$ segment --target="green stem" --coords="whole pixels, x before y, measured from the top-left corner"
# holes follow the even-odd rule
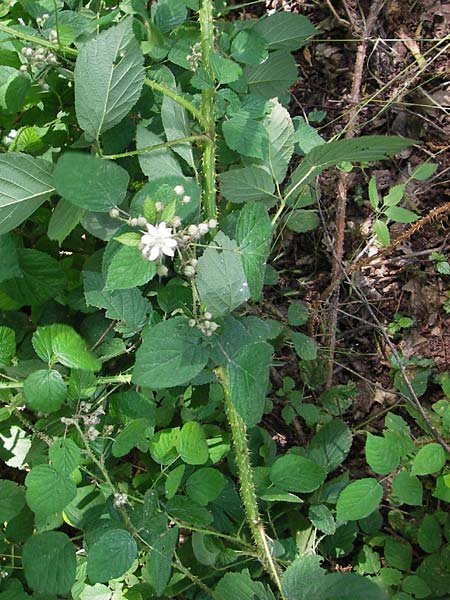
[[[118,375],[99,377],[96,379],[98,385],[105,385],[117,383],[124,384],[131,384],[131,374],[118,374]],[[24,384],[23,381],[19,382],[9,382],[11,381],[3,382],[0,381],[0,389],[22,389]]]
[[[240,484],[240,493],[247,522],[253,538],[259,558],[265,567],[280,592],[283,599],[279,569],[274,560],[268,544],[263,522],[260,516],[253,478],[253,473],[251,464],[245,423],[232,403],[228,377],[224,368],[217,368],[216,373],[224,393],[224,399],[225,411],[230,428],[232,437]]]
[[[58,51],[64,54],[76,57],[78,54],[78,50],[56,44],[49,41],[44,38],[28,34],[28,33],[20,31],[6,25],[0,23],[0,30],[8,34],[17,39],[21,39],[40,46]]]
[[[203,177],[203,187],[202,200],[204,215],[208,219],[217,217],[216,196],[216,174],[215,167],[216,157],[215,138],[216,134],[215,127],[215,89],[213,87],[202,91],[202,100],[201,111],[204,121],[205,132],[208,136],[209,140],[204,147],[202,159]],[[214,50],[214,29],[212,4],[212,0],[203,0],[199,15],[201,38],[201,45],[202,67],[214,82],[214,73],[211,62],[211,55]]]
[[[137,150],[111,155],[102,155],[102,158],[112,160],[138,155],[158,150],[164,148],[171,147],[183,144],[194,142],[204,142],[208,140],[206,136],[202,134],[198,135],[193,135],[157,144],[152,146],[148,146]]]
[[[182,106],[195,117],[204,128],[207,129],[207,123],[202,113],[195,105],[172,89],[153,80],[147,78],[143,81],[148,87],[165,95],[173,100]]]

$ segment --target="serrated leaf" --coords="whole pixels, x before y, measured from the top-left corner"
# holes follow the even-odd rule
[[[0,482],[0,522],[2,523],[9,522],[21,512],[25,504],[25,495],[24,488],[9,480],[2,480]]]
[[[300,359],[308,361],[317,359],[318,346],[314,339],[300,332],[291,332],[290,335],[292,341],[294,345],[295,350]]]
[[[332,141],[316,147],[307,154],[292,175],[290,183],[287,189],[285,198],[289,200],[290,205],[301,194],[305,186],[313,181],[323,171],[342,162],[358,162],[362,163],[382,160],[394,155],[413,144],[414,140],[398,137],[367,136],[354,139]]]
[[[263,62],[268,57],[267,44],[264,38],[253,29],[246,29],[241,31],[233,38],[231,46],[231,56],[236,60],[245,64],[253,65],[257,65]]]
[[[259,159],[265,159],[269,150],[269,134],[263,124],[250,118],[245,114],[241,113],[234,116],[223,123],[222,128],[224,137],[227,144],[231,149],[236,151],[243,155]]]
[[[75,581],[76,569],[76,557],[75,548],[67,535],[61,532],[50,531],[30,537],[24,545],[22,555],[25,577],[30,588],[44,595],[65,595],[69,593],[72,586]]]
[[[185,108],[167,96],[164,96],[161,108],[161,117],[166,137],[169,141],[187,137],[191,135],[190,125],[187,113]],[[173,146],[173,150],[186,161],[189,166],[194,167],[194,161],[191,145],[188,143]]]
[[[273,100],[272,103],[273,107],[270,114],[266,119],[264,123],[268,133],[269,143],[267,155],[264,158],[275,181],[279,184],[283,181],[286,175],[288,167],[294,151],[295,135],[293,123],[288,111],[277,101]]]
[[[417,537],[417,540],[421,549],[428,553],[432,553],[437,551],[441,545],[442,539],[441,526],[436,516],[432,514],[425,514],[420,524]]]
[[[0,255],[2,258],[0,265],[0,283],[11,278],[20,277],[21,273],[17,251],[17,249],[11,234],[0,235]]]
[[[324,467],[304,457],[292,454],[288,454],[278,458],[270,469],[270,480],[277,486],[287,491],[302,493],[309,493],[317,489],[324,481],[327,473]]]
[[[16,336],[14,330],[8,327],[4,326],[0,326],[0,368],[3,368],[9,366],[16,353]]]
[[[426,475],[438,472],[446,464],[446,457],[444,449],[440,444],[433,442],[420,448],[413,461],[411,472],[412,475]]]
[[[229,600],[233,598],[241,600],[275,600],[270,588],[264,586],[262,582],[252,580],[248,570],[244,569],[243,571],[235,573],[228,573],[220,580],[215,589],[215,596],[217,600]]]
[[[320,531],[327,535],[333,535],[336,530],[336,524],[333,516],[331,512],[326,505],[322,504],[320,505],[314,505],[310,506],[308,516],[313,525]]]
[[[296,152],[302,156],[306,154],[314,148],[327,142],[320,136],[316,129],[313,127],[302,117],[296,116],[293,120],[295,124],[295,132]]]
[[[226,480],[223,474],[216,469],[210,467],[206,467],[197,470],[186,480],[186,493],[193,500],[202,506],[206,506],[210,502],[219,497],[225,486]]]
[[[67,387],[60,373],[55,370],[50,370],[43,369],[34,372],[25,379],[23,387],[23,393],[26,406],[36,412],[50,413],[59,410],[63,404],[67,394]]]
[[[270,207],[276,203],[277,198],[274,194],[275,186],[272,176],[264,168],[256,166],[251,166],[243,168],[233,169],[224,172],[219,175],[220,187],[221,193],[226,199],[238,204],[246,202],[263,202]]]
[[[290,326],[301,326],[307,323],[309,316],[309,309],[307,304],[301,301],[295,301],[290,303],[288,307],[288,322]]]
[[[131,110],[139,98],[142,90],[145,74],[142,53],[134,36],[131,18],[127,18],[117,25],[108,29],[86,43],[81,48],[77,58],[74,72],[75,86],[75,107],[78,123],[91,139],[95,140],[101,134],[119,123]]]
[[[74,205],[62,197],[53,211],[49,222],[47,234],[49,239],[58,241],[60,246],[63,242],[78,224],[85,213],[84,209]]]
[[[7,294],[17,305],[17,308],[28,305],[36,305],[43,304],[47,301],[59,295],[63,290],[65,281],[63,272],[58,262],[51,256],[43,252],[27,248],[18,248],[17,253],[21,274],[20,276],[0,283],[0,290]]]
[[[146,433],[149,427],[149,420],[145,418],[135,419],[128,423],[122,431],[116,436],[111,449],[114,457],[121,457],[126,455],[146,437]]]
[[[321,578],[318,582],[314,581],[309,583],[304,590],[305,595],[301,597],[301,600],[308,600],[313,597],[316,600],[354,600],[358,599],[371,600],[389,600],[383,589],[374,582],[367,578],[353,573],[330,573]]]
[[[81,208],[96,212],[107,212],[112,208],[122,203],[125,197],[129,180],[129,176],[126,170],[114,163],[86,153],[65,152],[59,159],[54,172],[53,181],[56,191],[70,203]]]
[[[270,49],[283,49],[292,51],[297,50],[303,46],[308,38],[319,33],[318,31],[307,18],[301,15],[293,13],[280,11],[260,20],[256,25],[254,30],[265,39]]]
[[[351,483],[340,493],[336,507],[337,511],[336,518],[340,521],[353,521],[365,518],[375,511],[379,505],[383,495],[383,488],[374,478],[364,478]]]
[[[332,472],[344,461],[350,450],[352,443],[352,434],[349,428],[344,422],[339,419],[335,419],[322,427],[313,438],[308,449],[308,455],[311,459],[327,468],[328,472]]]
[[[308,600],[304,594],[304,590],[312,581],[317,582],[327,573],[320,565],[322,561],[322,557],[314,554],[309,554],[295,559],[283,574],[281,582],[283,592],[287,600]]]
[[[179,527],[172,527],[160,536],[153,545],[150,555],[150,573],[157,595],[162,596],[171,577],[173,556],[178,539]]]
[[[388,437],[380,436],[375,436],[368,432],[366,440],[365,449],[366,459],[369,465],[375,473],[383,475],[393,472],[398,466],[400,459],[400,452],[398,444],[393,436]]]
[[[120,577],[130,568],[137,556],[137,544],[129,532],[122,529],[114,529],[106,532],[89,548],[87,564],[87,574],[92,583],[102,583]]]
[[[374,230],[378,240],[382,246],[386,247],[390,245],[390,233],[388,228],[385,222],[381,220],[377,219],[374,224]]]
[[[262,205],[256,204],[247,204],[242,209],[239,214],[236,230],[236,238],[241,253],[243,269],[248,283],[251,299],[257,301],[260,297],[264,281],[264,277],[267,258],[270,251],[273,228],[266,209]]]
[[[405,190],[405,184],[401,184],[394,186],[390,189],[388,193],[383,199],[383,206],[396,206],[403,198]]]
[[[157,324],[147,332],[143,342],[136,355],[136,362],[133,374],[133,382],[138,385],[155,389],[178,386],[186,383],[198,374],[206,365],[209,355],[209,350],[201,341],[201,334],[194,329],[189,327],[186,320],[182,317],[175,317]]]
[[[231,400],[237,411],[249,428],[254,426],[261,420],[264,408],[268,384],[270,367],[272,360],[273,348],[264,341],[242,346],[230,360],[227,367]]]
[[[433,175],[436,171],[438,169],[439,165],[435,163],[425,163],[417,166],[414,170],[410,178],[416,180],[423,181],[427,179]]]
[[[392,493],[399,499],[401,503],[407,504],[413,506],[422,506],[423,496],[423,489],[421,481],[417,477],[406,472],[401,472],[393,479],[392,486]]]
[[[388,537],[385,542],[384,547],[384,552],[386,561],[389,566],[404,571],[408,571],[411,567],[412,560],[413,556],[412,547],[410,543],[404,540],[395,539],[391,537]]]
[[[201,302],[206,305],[207,309],[212,313],[213,317],[221,316],[233,311],[250,297],[249,287],[246,278],[237,244],[220,231],[199,260],[196,279],[196,283]]]
[[[111,291],[136,287],[143,285],[152,279],[156,274],[156,265],[155,261],[150,261],[143,258],[136,247],[128,246],[122,246],[113,256],[107,268],[106,282],[106,290]]]
[[[385,213],[387,217],[395,222],[402,223],[411,223],[417,221],[419,218],[419,216],[411,211],[400,207],[394,206],[390,206],[386,209]]]
[[[139,163],[144,174],[148,177],[149,181],[161,179],[162,175],[167,176],[173,175],[181,180],[184,176],[180,165],[173,152],[170,148],[162,148],[155,150],[150,150],[153,146],[157,146],[165,142],[159,136],[145,128],[142,124],[137,127],[136,146],[138,150],[148,149],[150,151],[140,153],[138,157]]]
[[[291,211],[286,217],[284,222],[288,229],[297,233],[304,233],[316,229],[320,223],[320,218],[316,210],[297,209]]]
[[[215,76],[220,85],[235,82],[242,74],[242,68],[235,62],[218,54],[217,52],[212,52],[210,58],[212,68]]]
[[[81,459],[81,451],[78,445],[71,438],[57,438],[49,448],[49,457],[51,461],[51,465],[59,472],[64,475],[70,475],[80,463]]]
[[[32,341],[35,351],[42,360],[49,362],[58,362],[70,368],[82,369],[90,371],[96,371],[100,369],[101,365],[97,358],[90,352],[85,341],[81,337],[72,327],[64,324],[54,324],[42,327],[39,327],[33,335]]]
[[[291,54],[283,50],[279,50],[270,53],[266,61],[257,66],[247,66],[244,71],[249,86],[250,92],[268,99],[278,97],[289,89],[297,81],[297,68],[295,60]]]
[[[184,424],[177,439],[176,446],[182,460],[188,464],[195,465],[200,465],[206,463],[209,457],[208,447],[203,429],[199,423],[192,421],[190,421]]]
[[[75,497],[77,492],[75,483],[67,476],[63,475],[50,465],[43,464],[34,467],[28,474],[25,480],[26,489],[26,501],[31,510],[40,517],[46,517],[63,510]]]

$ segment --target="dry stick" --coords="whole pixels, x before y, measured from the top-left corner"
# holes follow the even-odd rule
[[[351,106],[348,116],[348,121],[345,139],[353,138],[358,120],[358,106],[361,96],[361,86],[367,51],[367,40],[370,36],[378,15],[385,0],[376,0],[371,7],[369,15],[364,27],[363,40],[358,46],[353,76],[350,102]],[[337,208],[335,250],[332,272],[332,280],[336,280],[342,271],[340,265],[342,261],[344,245],[344,237],[346,218],[346,210],[348,190],[348,174],[341,171],[339,175],[337,190]],[[327,388],[331,387],[333,378],[333,362],[335,353],[339,298],[339,292],[337,291],[331,310],[328,322],[328,331],[330,336],[329,347],[329,367],[327,381]]]

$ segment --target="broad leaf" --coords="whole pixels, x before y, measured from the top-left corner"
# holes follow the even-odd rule
[[[67,387],[60,373],[55,370],[43,370],[36,371],[28,376],[24,381],[23,390],[24,399],[27,407],[36,412],[50,413],[59,410],[63,404],[67,393]]]
[[[417,477],[406,472],[401,472],[392,480],[392,492],[400,501],[402,503],[413,506],[422,506],[423,498],[423,487],[421,482]]]
[[[395,155],[410,145],[414,143],[414,140],[399,137],[368,136],[355,139],[333,141],[316,147],[307,154],[292,175],[290,184],[286,191],[286,198],[291,203],[296,199],[306,185],[310,183],[324,170],[345,161],[352,162],[368,162],[382,160]]]
[[[308,600],[313,597],[316,600],[354,600],[358,599],[371,600],[389,600],[383,589],[374,582],[369,579],[353,573],[330,573],[321,578],[317,581],[310,582],[303,590],[304,596],[300,596],[301,600]]]
[[[126,455],[145,438],[149,425],[148,419],[140,418],[142,419],[135,419],[129,422],[123,430],[116,436],[111,449],[112,453],[115,457],[121,457]]]
[[[278,50],[270,53],[268,59],[261,64],[255,67],[251,66],[246,67],[245,72],[250,91],[255,94],[270,99],[279,96],[290,88],[297,80],[297,68],[295,60],[291,54],[282,50]]]
[[[363,519],[371,514],[379,507],[383,494],[383,488],[374,478],[364,478],[351,483],[340,493],[337,503],[337,513],[336,518],[341,521],[351,521]]]
[[[264,409],[273,350],[271,346],[265,342],[258,342],[246,345],[239,349],[229,362],[227,368],[229,380],[231,400],[237,411],[249,427],[255,426],[261,420]]]
[[[309,493],[317,489],[325,480],[327,473],[326,469],[322,466],[304,457],[292,454],[287,454],[277,459],[270,470],[270,478],[273,484],[287,491],[302,493]]]
[[[260,298],[263,285],[266,263],[270,249],[273,230],[270,220],[266,210],[262,205],[256,204],[247,204],[242,209],[239,214],[236,232],[236,238],[240,250],[242,254],[242,263],[249,288],[252,300],[257,300]]]
[[[47,236],[52,240],[56,240],[61,245],[62,243],[79,223],[85,212],[83,208],[76,206],[62,197],[53,211],[48,226]]]
[[[200,505],[205,506],[210,502],[219,497],[225,486],[226,480],[223,474],[216,469],[210,467],[206,467],[197,470],[190,476],[186,482],[186,491],[187,495]]]
[[[140,124],[137,129],[137,134],[136,141],[137,149],[141,151],[145,149],[149,151],[140,153],[138,157],[140,166],[144,174],[148,177],[149,181],[160,179],[163,175],[164,177],[172,175],[184,180],[184,176],[180,165],[173,152],[170,148],[161,148],[156,150],[152,150],[152,146],[157,146],[165,142],[164,140],[154,133],[150,131]]]
[[[248,570],[244,569],[243,571],[234,573],[228,573],[220,580],[215,589],[215,598],[218,600],[229,600],[233,598],[237,600],[275,600],[270,588],[264,586],[262,582],[252,580]]]
[[[352,443],[352,434],[349,428],[344,422],[339,419],[335,419],[322,427],[312,439],[308,449],[308,457],[327,468],[328,472],[332,472],[344,461],[350,450]]]
[[[14,330],[8,327],[4,326],[0,326],[0,368],[3,368],[9,366],[16,353],[16,336]]]
[[[189,421],[183,425],[180,434],[177,439],[176,447],[183,461],[188,464],[199,465],[206,463],[209,457],[208,447],[203,429],[199,423],[193,421]]]
[[[24,488],[9,480],[2,480],[0,482],[0,522],[2,523],[10,521],[21,512],[25,504],[25,497]]]
[[[94,371],[98,370],[101,366],[100,362],[88,349],[86,343],[76,331],[70,326],[63,324],[53,324],[43,327],[39,327],[33,335],[32,341],[35,351],[42,360],[50,362],[58,362],[68,367],[73,368]]]
[[[224,122],[222,128],[224,137],[227,144],[231,149],[236,151],[243,155],[259,159],[264,159],[268,153],[269,149],[269,135],[263,124],[250,118],[245,113],[236,115]]]
[[[57,192],[70,203],[76,206],[90,211],[107,212],[113,207],[121,204],[125,197],[129,180],[129,176],[126,170],[114,163],[86,153],[67,152],[59,159],[55,169],[53,180]]]
[[[38,516],[42,518],[63,510],[76,496],[76,485],[68,476],[64,476],[51,466],[46,464],[42,464],[34,467],[28,474],[25,480],[25,484],[27,488],[26,495],[26,500],[28,505]]]
[[[11,234],[7,234],[0,236],[0,254],[1,258],[0,265],[0,282],[17,277],[20,277],[21,274],[17,250],[14,240]]]
[[[161,117],[163,124],[166,137],[169,141],[191,136],[190,125],[186,110],[178,103],[166,96],[164,96],[161,108]],[[190,144],[182,144],[184,145],[173,146],[173,150],[186,161],[189,166],[194,167],[193,153]]]
[[[149,330],[145,336],[143,342],[136,355],[136,362],[133,374],[133,383],[156,390],[167,387],[172,387],[185,384],[198,374],[206,365],[209,354],[208,348],[203,345],[200,332],[195,328],[191,328],[183,317],[177,317],[159,323]]]
[[[268,55],[267,44],[264,38],[255,31],[255,29],[244,29],[237,34],[233,39],[231,46],[231,54],[234,59],[240,62],[251,65],[257,65],[266,60]]]
[[[242,70],[240,66],[232,60],[224,57],[215,52],[211,53],[211,66],[215,76],[219,84],[225,84],[235,82],[242,74]]]
[[[137,557],[137,544],[129,532],[122,529],[112,529],[103,534],[89,549],[88,553],[87,570],[88,576],[92,583],[105,582],[120,577],[132,566],[133,562]]]
[[[179,527],[172,527],[160,536],[154,544],[150,553],[150,573],[157,595],[162,596],[171,576],[173,556],[178,539]]]
[[[81,451],[78,445],[71,438],[57,438],[49,448],[49,456],[52,466],[59,472],[65,475],[70,475],[81,462]]]
[[[297,50],[303,46],[308,38],[319,33],[318,31],[307,18],[301,15],[293,13],[280,11],[260,20],[253,29],[265,39],[269,49]]]
[[[309,554],[295,559],[283,574],[281,582],[283,592],[287,600],[308,600],[304,594],[304,590],[312,581],[317,582],[327,573],[320,565],[322,561],[322,557],[314,554]]]
[[[267,155],[262,158],[266,161],[275,181],[279,184],[283,181],[286,175],[289,163],[292,157],[294,150],[295,135],[293,123],[288,111],[277,101],[272,101],[273,107],[271,112],[265,123],[269,138],[269,143]]]
[[[376,474],[385,475],[394,471],[398,465],[400,460],[400,455],[399,446],[394,436],[385,437],[383,436],[376,436],[369,433],[368,432],[365,447],[366,459],[369,465]]]
[[[111,291],[121,289],[127,289],[143,285],[152,279],[156,273],[156,265],[155,261],[150,261],[143,258],[136,247],[126,246],[121,246],[113,256],[107,268],[106,281],[106,290]]]
[[[300,359],[307,361],[315,360],[317,357],[318,346],[314,339],[300,332],[291,332],[290,336],[292,341],[294,345],[295,350]]]
[[[53,165],[47,161],[18,153],[8,153],[0,155],[0,235],[12,230],[23,222],[44,202],[49,199],[54,190],[52,182]]]
[[[196,281],[197,288],[201,301],[215,317],[229,313],[249,299],[250,293],[238,247],[235,242],[231,240],[220,231],[199,260]],[[216,249],[219,245],[220,250]]]
[[[434,442],[426,445],[420,448],[414,459],[411,471],[412,475],[429,475],[438,472],[446,464],[446,457],[444,449],[440,444]]]
[[[92,140],[97,139],[101,134],[120,122],[130,111],[139,99],[143,85],[145,74],[143,63],[143,57],[133,33],[131,17],[103,32],[82,46],[76,62],[74,74],[75,82],[75,108],[79,125]]]
[[[67,596],[75,580],[76,568],[76,558],[75,547],[65,533],[52,531],[29,537],[23,548],[22,557],[25,577],[29,586],[35,591],[48,596],[58,595]]]
[[[318,214],[315,210],[300,209],[290,211],[284,220],[285,224],[288,229],[297,233],[304,233],[316,229],[320,223],[320,219]]]
[[[272,176],[264,168],[257,166],[251,166],[243,168],[233,169],[224,172],[219,175],[220,187],[221,192],[226,199],[234,203],[255,202],[263,202],[269,207],[273,206],[277,201],[275,194],[275,185]]]

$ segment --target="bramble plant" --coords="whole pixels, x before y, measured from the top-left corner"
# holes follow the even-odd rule
[[[431,486],[433,497],[449,502],[450,488],[444,448],[428,438],[413,440],[408,423],[395,414],[386,416],[384,436],[366,435],[366,457],[374,476],[351,480],[343,464],[352,446],[353,434],[342,418],[356,392],[351,384],[322,391],[324,353],[302,329],[310,316],[307,304],[292,302],[286,323],[255,315],[251,308],[261,300],[274,233],[286,227],[299,232],[315,228],[319,222],[309,186],[323,170],[345,163],[368,163],[393,156],[413,142],[404,138],[378,136],[325,142],[304,119],[292,120],[286,107],[298,73],[293,53],[319,32],[305,17],[283,11],[255,20],[232,20],[226,3],[207,0],[122,0],[6,0],[0,8],[0,122],[3,151],[0,158],[0,422],[5,468],[0,487],[2,574],[0,598],[144,599],[162,597],[199,599],[382,600],[390,590],[396,599],[444,597],[445,577],[436,574],[448,558],[449,520],[442,509],[422,507],[423,486]],[[311,432],[309,445],[280,454],[260,422],[272,406],[269,396],[284,399],[283,417],[288,425],[296,418]],[[275,351],[285,343],[298,355],[303,386],[318,398],[318,405],[306,402],[292,380],[285,379],[279,394],[270,395],[269,375]],[[416,215],[398,206],[404,193],[393,189],[380,207],[373,183],[369,189],[381,243],[388,245],[386,218],[413,221]],[[435,426],[448,436],[450,419],[448,377],[442,384],[447,398],[433,406]],[[327,572],[325,567],[357,548],[355,572]],[[417,542],[430,556],[412,567],[412,544]],[[417,519],[407,523],[400,506],[417,506]],[[398,550],[397,531],[408,530],[409,541]],[[390,536],[379,531],[385,517],[394,531]],[[296,169],[289,170],[293,156],[302,157]],[[430,434],[420,415],[414,415],[426,435]],[[388,517],[380,512],[381,502],[389,503]],[[379,548],[384,548],[386,564],[381,568]],[[392,473],[392,490],[382,483]]]

